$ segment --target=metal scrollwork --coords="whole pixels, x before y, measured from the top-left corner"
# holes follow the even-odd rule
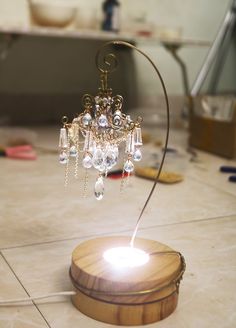
[[[83,94],[82,101],[82,105],[87,109],[92,109],[94,102],[94,98],[93,96],[89,94],[85,94],[84,96]]]
[[[114,105],[116,110],[122,110],[123,101],[123,97],[119,95],[117,95],[113,97],[113,99]]]

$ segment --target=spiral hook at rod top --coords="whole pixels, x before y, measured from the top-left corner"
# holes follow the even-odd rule
[[[99,60],[101,57],[101,52],[105,46],[106,47],[108,44],[112,44],[110,41],[99,48],[95,57],[95,61],[97,69],[102,73],[105,74],[111,73],[115,71],[117,69],[118,63],[117,57],[112,53],[105,54],[102,61],[103,65],[107,68],[106,69],[102,67]]]

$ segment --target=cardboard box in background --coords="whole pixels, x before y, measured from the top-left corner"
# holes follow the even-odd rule
[[[213,113],[208,113],[204,112],[204,97],[206,98],[208,96],[200,96],[193,99],[193,107],[190,114],[190,133],[189,142],[190,146],[215,154],[231,159],[236,157],[236,99],[234,96],[232,103],[232,107],[228,113],[228,117],[220,118],[216,113],[217,109],[213,106]],[[213,98],[215,96],[209,96]],[[221,97],[220,95],[215,97]]]

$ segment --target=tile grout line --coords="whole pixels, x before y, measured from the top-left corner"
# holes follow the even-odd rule
[[[113,234],[113,232],[108,232],[103,234],[102,233],[89,235],[79,236],[71,238],[58,239],[49,241],[32,243],[30,244],[19,245],[2,248],[1,247],[0,252],[3,257],[2,251],[6,251],[9,250],[22,248],[27,247],[37,246],[57,243],[76,240],[79,239],[86,239],[92,237],[97,238],[95,237],[106,236],[110,234]],[[188,224],[195,223],[211,221],[223,219],[228,219],[236,216],[236,212],[235,214],[231,214],[226,216],[220,216],[208,218],[200,219],[194,219],[187,221],[177,222],[158,225],[159,224],[156,225],[140,228],[139,231],[143,231],[154,228],[159,228],[172,226],[184,224]],[[128,232],[132,232],[134,230],[128,229],[126,230],[122,230],[118,232],[116,234]]]
[[[0,254],[3,259],[9,268],[11,272],[12,272],[14,276],[17,280],[25,292],[28,296],[29,298],[30,296],[30,295],[25,287],[11,266],[2,252],[1,250],[0,253]],[[34,306],[39,313],[41,317],[42,317],[48,328],[52,328],[51,327],[49,323],[39,308],[36,303],[33,300],[31,301]]]

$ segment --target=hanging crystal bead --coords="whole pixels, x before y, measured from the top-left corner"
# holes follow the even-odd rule
[[[92,152],[93,150],[94,143],[92,131],[86,131],[85,139],[84,144],[84,151],[87,151]]]
[[[134,153],[133,156],[134,161],[140,161],[142,158],[142,154],[140,149],[138,148],[137,148]]]
[[[103,177],[101,176],[99,176],[95,184],[94,193],[97,200],[101,200],[103,198],[104,194],[104,186]]]
[[[90,113],[87,113],[83,116],[82,121],[83,125],[85,126],[89,126],[92,120],[92,115],[91,117]]]
[[[99,169],[97,170],[103,171],[104,166],[103,159],[104,161],[104,156],[103,151],[99,148],[97,148],[94,153],[92,161],[94,168]]]
[[[70,147],[70,149],[69,153],[71,157],[76,157],[77,155],[77,150],[75,145],[74,145]]]
[[[124,165],[124,169],[127,173],[131,173],[134,169],[134,166],[132,162],[130,161],[132,160],[127,160]]]
[[[126,150],[125,148],[126,153],[133,154],[135,149],[134,144],[134,137],[133,133],[129,133],[127,136],[126,141]]]
[[[140,127],[136,127],[134,133],[134,144],[137,146],[141,146],[143,144],[142,139],[142,134],[141,129]]]
[[[59,145],[60,148],[65,149],[68,147],[68,139],[67,132],[66,128],[61,128],[60,130]]]
[[[108,125],[108,121],[106,116],[103,114],[102,113],[98,119],[98,125],[101,127],[106,127]]]
[[[92,159],[90,155],[88,154],[86,155],[85,155],[83,160],[82,163],[85,169],[86,168],[91,168],[93,163],[92,164]]]
[[[68,160],[68,156],[66,152],[67,151],[62,151],[59,156],[59,160],[60,164],[67,164],[69,159]]]
[[[107,170],[110,170],[115,164],[116,166],[117,160],[116,154],[112,149],[111,147],[105,154],[104,160],[104,164]]]

